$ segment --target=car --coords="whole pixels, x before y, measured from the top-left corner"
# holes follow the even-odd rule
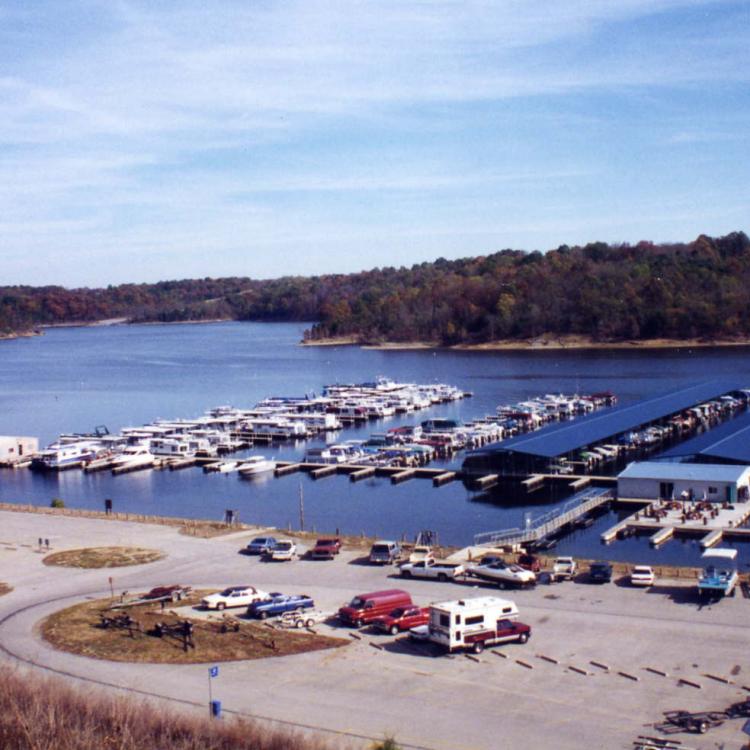
[[[590,564],[589,573],[589,580],[593,583],[607,583],[611,581],[613,572],[612,565],[606,561],[597,561]]]
[[[429,607],[415,607],[399,607],[394,609],[387,615],[382,616],[375,619],[372,624],[379,631],[393,635],[417,627],[428,624],[429,618]]]
[[[248,554],[254,554],[261,555],[269,550],[274,548],[278,540],[274,537],[256,537],[247,544],[245,551]]]
[[[641,587],[648,587],[653,585],[655,581],[655,574],[652,567],[643,565],[635,565],[631,571],[630,580],[631,585]]]
[[[406,563],[400,566],[400,576],[404,578],[414,577],[419,578],[434,578],[440,581],[454,580],[464,575],[465,569],[463,564],[437,561],[433,558],[429,558],[415,563]]]
[[[268,599],[270,595],[266,592],[251,586],[231,586],[219,592],[211,594],[203,598],[201,602],[204,608],[209,610],[214,609],[220,611],[226,608],[237,607],[246,607],[257,601]]]
[[[282,539],[276,541],[275,545],[263,552],[262,556],[265,560],[274,561],[286,561],[293,560],[297,555],[297,545],[290,539]]]
[[[247,615],[251,617],[255,617],[259,619],[265,619],[270,616],[276,616],[281,615],[287,612],[296,612],[300,613],[304,610],[313,608],[315,605],[314,600],[309,596],[305,594],[291,595],[284,594],[277,592],[272,592],[266,599],[250,604],[247,609]]]
[[[488,565],[496,563],[504,563],[505,561],[503,556],[494,553],[490,553],[482,556],[479,562],[480,565]]]
[[[429,624],[422,625],[410,628],[408,635],[409,639],[421,643],[429,641],[430,637],[429,628]]]
[[[166,600],[179,601],[190,593],[192,587],[176,584],[159,586],[152,589],[147,593],[143,595],[143,599],[154,601]]]
[[[339,538],[335,537],[336,538],[321,538],[317,540],[310,554],[313,559],[332,559],[341,551],[341,542]]]

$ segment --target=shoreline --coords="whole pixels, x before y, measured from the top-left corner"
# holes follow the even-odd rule
[[[503,340],[472,344],[457,344],[448,346],[426,342],[385,342],[377,344],[360,344],[355,337],[338,337],[334,338],[300,342],[304,346],[357,346],[365,350],[438,350],[480,352],[485,351],[552,351],[575,350],[644,350],[665,349],[743,347],[750,346],[750,339],[734,340],[668,339],[663,338],[642,340],[599,342],[583,337],[541,337],[530,340]]]

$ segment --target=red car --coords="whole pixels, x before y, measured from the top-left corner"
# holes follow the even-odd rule
[[[377,630],[394,635],[400,632],[407,631],[414,627],[422,626],[427,624],[429,620],[429,607],[401,607],[393,610],[387,615],[379,617],[373,621],[373,625]]]
[[[341,547],[341,542],[339,538],[322,538],[317,540],[314,547],[311,552],[311,557],[314,559],[333,559],[335,555],[339,554]]]

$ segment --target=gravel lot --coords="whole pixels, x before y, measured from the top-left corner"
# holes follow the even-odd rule
[[[348,648],[258,661],[224,663],[212,689],[227,711],[301,725],[312,731],[342,733],[342,746],[359,747],[390,733],[404,746],[451,750],[502,747],[547,748],[630,748],[638,734],[655,734],[652,726],[667,709],[718,710],[750,694],[747,622],[750,602],[740,596],[701,608],[686,582],[660,582],[648,592],[615,583],[602,586],[568,582],[509,594],[518,604],[522,619],[533,627],[532,641],[525,645],[510,644],[487,651],[477,658],[434,656],[432,650],[365,630]],[[178,583],[207,587],[249,583],[267,590],[312,594],[321,608],[332,611],[359,592],[394,587],[407,589],[418,604],[497,592],[490,588],[389,578],[393,570],[358,564],[358,553],[343,552],[335,562],[266,563],[237,553],[252,533],[205,539],[182,536],[174,528],[113,521],[0,512],[0,580],[15,588],[0,600],[0,657],[7,662],[21,660],[113,689],[126,689],[207,710],[207,667],[112,664],[54,651],[40,639],[33,626],[47,614],[89,596],[107,595],[111,575],[115,592],[144,590],[156,585]],[[108,570],[77,570],[43,567],[37,547],[38,537],[48,538],[54,551],[85,546],[130,545],[164,550],[167,558],[148,565]],[[703,735],[673,735],[690,748],[739,748],[744,740],[736,719]],[[320,632],[340,635],[351,631],[322,625]]]

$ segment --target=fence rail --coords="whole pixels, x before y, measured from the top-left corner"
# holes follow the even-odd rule
[[[539,540],[569,523],[576,520],[601,505],[613,499],[613,494],[610,489],[596,488],[589,488],[576,495],[561,505],[534,518],[529,520],[524,528],[516,527],[498,531],[486,532],[475,535],[473,543],[477,546],[494,546],[526,543]]]

